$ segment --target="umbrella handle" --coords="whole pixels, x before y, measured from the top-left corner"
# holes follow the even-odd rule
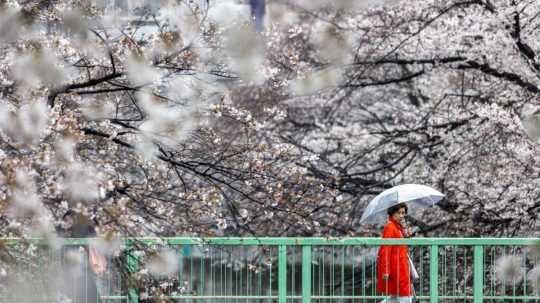
[[[406,235],[404,235],[405,238],[409,238],[414,236],[419,229],[417,226],[412,227],[408,224],[404,223],[406,224],[403,224],[403,227],[405,231]]]

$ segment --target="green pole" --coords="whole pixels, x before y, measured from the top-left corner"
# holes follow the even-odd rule
[[[138,271],[139,264],[138,257],[135,253],[136,253],[132,246],[128,244],[127,267],[129,274],[128,302],[133,303],[137,303],[139,298],[138,297],[138,292],[136,286],[136,282],[134,279],[132,274]]]
[[[278,258],[278,303],[286,303],[287,287],[286,274],[286,270],[287,254],[286,256],[287,246],[285,245],[279,245]]]
[[[311,263],[312,259],[311,252],[311,246],[305,244],[302,248],[302,303],[311,303]]]
[[[474,245],[474,254],[473,273],[474,277],[473,284],[473,303],[482,303],[483,299],[483,280],[484,266],[483,261],[484,255],[483,246],[479,245]]]
[[[438,245],[431,245],[430,258],[430,303],[437,303],[438,301]]]

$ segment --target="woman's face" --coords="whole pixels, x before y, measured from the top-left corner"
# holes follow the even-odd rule
[[[400,208],[397,212],[393,213],[392,218],[398,222],[402,223],[407,213],[405,208]]]
[[[74,224],[74,220],[73,216],[69,215],[65,217],[63,221],[63,226],[64,230],[68,230],[72,228]]]

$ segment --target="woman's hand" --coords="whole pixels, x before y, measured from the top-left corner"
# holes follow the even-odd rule
[[[402,235],[406,238],[408,238],[412,237],[413,233],[412,227],[408,226],[404,229],[404,235]]]

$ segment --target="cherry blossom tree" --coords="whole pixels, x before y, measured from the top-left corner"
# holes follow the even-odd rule
[[[281,50],[286,43],[286,52],[273,51],[271,60],[288,71],[290,93],[283,98],[288,117],[277,128],[282,139],[313,156],[304,165],[311,174],[339,192],[341,213],[346,215],[346,227],[354,226],[364,207],[373,195],[390,186],[401,183],[419,183],[431,185],[448,195],[436,210],[430,210],[411,219],[425,233],[467,235],[531,235],[531,231],[538,230],[538,200],[536,164],[538,154],[536,141],[525,133],[524,126],[535,131],[534,112],[538,91],[537,41],[535,37],[537,3],[525,1],[420,1],[408,3],[406,8],[398,2],[361,10],[330,9],[321,5],[308,13],[297,2],[304,23],[290,27],[289,32],[276,42]],[[524,114],[524,106],[533,112]]]
[[[537,112],[539,87],[538,38],[540,7],[537,1],[501,0],[332,1],[283,0],[266,1],[264,31],[259,20],[255,29],[249,7],[236,1],[161,1],[158,6],[141,3],[115,10],[99,2],[72,0],[40,1],[0,0],[0,229],[6,237],[43,237],[56,244],[55,229],[66,210],[73,209],[89,218],[110,241],[115,235],[158,236],[314,236],[379,235],[377,226],[360,226],[357,221],[369,200],[384,189],[400,183],[419,183],[433,186],[447,195],[437,207],[412,215],[410,221],[419,228],[418,235],[501,236],[538,236],[540,207]]]
[[[145,15],[136,26],[122,24],[121,17],[104,15],[100,8],[86,3],[61,1],[27,5],[11,2],[4,5],[4,19],[22,22],[21,15],[28,15],[29,23],[12,29],[3,38],[2,159],[4,212],[4,228],[10,229],[8,235],[44,234],[68,208],[74,208],[89,216],[100,225],[110,225],[132,235],[224,234],[286,234],[287,230],[271,230],[263,223],[273,217],[309,231],[311,222],[302,205],[315,204],[327,194],[316,185],[321,182],[309,176],[292,160],[299,157],[295,150],[274,140],[266,144],[253,140],[258,127],[267,120],[279,119],[280,112],[270,108],[256,121],[250,112],[235,106],[229,84],[256,82],[263,80],[254,68],[264,63],[264,40],[249,27],[249,10],[245,19],[232,23],[223,21],[221,15],[203,2],[170,2],[158,18]],[[57,24],[61,29],[39,39],[45,25]],[[155,32],[139,35],[146,25],[151,25]],[[242,34],[251,40],[241,46]],[[224,126],[236,134],[223,133]],[[45,224],[37,226],[29,224],[35,221]],[[315,185],[304,190],[303,184]]]

